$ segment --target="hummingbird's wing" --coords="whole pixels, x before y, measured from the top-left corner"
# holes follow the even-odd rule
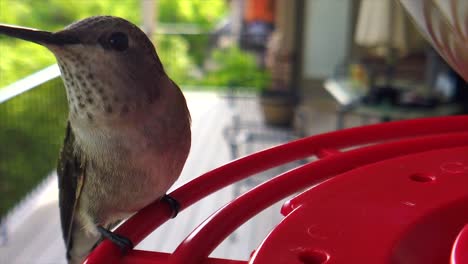
[[[71,236],[74,222],[74,215],[77,208],[77,205],[85,177],[85,167],[81,159],[78,155],[79,151],[76,151],[75,138],[69,122],[67,125],[66,134],[63,147],[60,154],[57,172],[58,172],[59,194],[59,204],[63,237],[66,245],[67,255],[70,251],[72,246],[72,240]]]

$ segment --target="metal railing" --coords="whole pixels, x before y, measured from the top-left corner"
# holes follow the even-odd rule
[[[60,72],[59,68],[57,64],[54,64],[50,66],[43,69],[20,80],[4,88],[0,89],[0,104],[1,104],[9,100],[14,98],[14,97],[34,88],[51,80],[60,76]]]

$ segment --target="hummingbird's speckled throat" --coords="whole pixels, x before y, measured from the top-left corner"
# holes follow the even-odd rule
[[[63,52],[60,57],[57,57],[58,64],[61,71],[66,89],[68,103],[69,105],[70,117],[74,119],[86,120],[92,122],[96,115],[109,118],[114,117],[124,117],[130,110],[129,102],[125,102],[122,96],[115,93],[109,85],[102,80],[95,78],[95,75],[86,67],[85,60],[89,63],[89,58],[82,59],[81,56],[70,53]]]
[[[71,25],[59,33],[68,36],[72,35],[81,41],[78,45],[47,45],[56,57],[62,74],[66,89],[71,119],[81,122],[104,118],[108,120],[123,117],[129,113],[143,108],[147,104],[154,103],[159,93],[157,87],[148,87],[147,74],[139,73],[145,69],[138,69],[140,61],[135,61],[133,54],[146,53],[146,58],[141,58],[152,62],[151,63],[154,78],[165,74],[152,45],[144,34],[136,27],[118,19],[110,23],[105,17],[94,20],[84,20]],[[118,29],[103,32],[85,29],[102,27],[103,28],[114,27]],[[135,93],[132,89],[141,89],[140,93]],[[139,87],[131,87],[139,82]]]

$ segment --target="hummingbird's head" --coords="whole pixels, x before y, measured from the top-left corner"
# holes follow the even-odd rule
[[[90,122],[96,119],[111,119],[123,117],[154,102],[159,98],[161,91],[170,81],[166,75],[153,45],[146,35],[138,27],[124,19],[110,16],[97,16],[85,19],[72,24],[62,30],[55,33],[5,25],[0,25],[0,33],[40,44],[52,51],[58,62],[67,92],[71,120],[86,120]]]

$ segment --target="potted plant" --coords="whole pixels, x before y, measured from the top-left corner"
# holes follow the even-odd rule
[[[271,37],[268,45],[266,59],[266,66],[271,74],[271,81],[269,85],[263,89],[260,96],[260,100],[266,124],[274,126],[279,126],[290,127],[294,118],[295,110],[298,100],[297,94],[291,85],[291,77],[292,61],[293,63],[291,52],[280,48],[282,41],[282,34],[276,30]]]

